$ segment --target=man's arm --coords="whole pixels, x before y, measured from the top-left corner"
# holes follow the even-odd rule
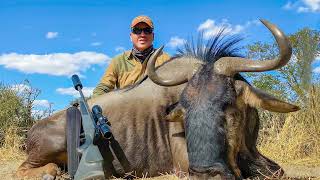
[[[117,59],[116,58],[112,60],[109,66],[106,70],[104,74],[99,83],[93,91],[93,97],[95,97],[106,93],[109,92],[115,88],[118,78],[118,73],[116,67],[116,63]]]

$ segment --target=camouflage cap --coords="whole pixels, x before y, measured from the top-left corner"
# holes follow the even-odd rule
[[[149,27],[154,28],[153,23],[150,17],[143,15],[141,15],[136,17],[132,20],[131,27],[132,28],[137,25],[137,24],[141,22],[146,23]]]

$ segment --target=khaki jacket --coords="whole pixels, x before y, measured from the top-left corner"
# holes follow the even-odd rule
[[[148,58],[142,63],[138,60],[132,55],[132,50],[123,53],[113,58],[109,66],[106,70],[104,74],[99,83],[93,92],[93,96],[97,96],[109,92],[114,89],[119,88],[123,88],[136,82],[144,75],[146,67],[148,60]],[[160,65],[171,58],[167,53],[162,52],[156,59],[156,67]]]

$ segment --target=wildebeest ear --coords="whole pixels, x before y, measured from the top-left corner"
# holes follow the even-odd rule
[[[256,108],[258,107],[269,111],[276,112],[287,113],[296,111],[301,109],[298,106],[288,103],[278,99],[275,97],[261,90],[248,85],[248,84],[242,81],[236,80],[235,85],[238,97],[238,98],[242,98],[243,102],[248,105]]]

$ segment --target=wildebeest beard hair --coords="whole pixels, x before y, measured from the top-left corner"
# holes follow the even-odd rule
[[[185,108],[186,112],[185,119],[185,126],[188,154],[190,166],[191,169],[203,169],[213,167],[225,170],[228,170],[227,155],[227,141],[226,122],[225,111],[228,106],[234,104],[236,100],[236,94],[234,86],[234,80],[237,79],[245,81],[245,79],[239,74],[235,75],[235,79],[224,75],[216,74],[213,69],[213,63],[222,57],[239,57],[238,51],[239,49],[234,46],[241,40],[240,38],[232,37],[225,40],[226,36],[223,35],[224,29],[222,29],[219,33],[205,44],[201,35],[196,46],[192,43],[185,44],[184,49],[180,49],[177,57],[188,56],[194,57],[203,61],[204,64],[189,81],[181,96],[180,101],[181,105]]]
[[[217,166],[217,162],[221,163],[222,166],[227,166],[226,160],[227,158],[227,141],[226,126],[225,111],[228,106],[234,104],[236,95],[233,85],[234,80],[228,77],[214,73],[211,66],[206,65],[191,79],[182,94],[180,101],[181,105],[186,109],[185,124],[187,143],[190,167],[208,167]]]

